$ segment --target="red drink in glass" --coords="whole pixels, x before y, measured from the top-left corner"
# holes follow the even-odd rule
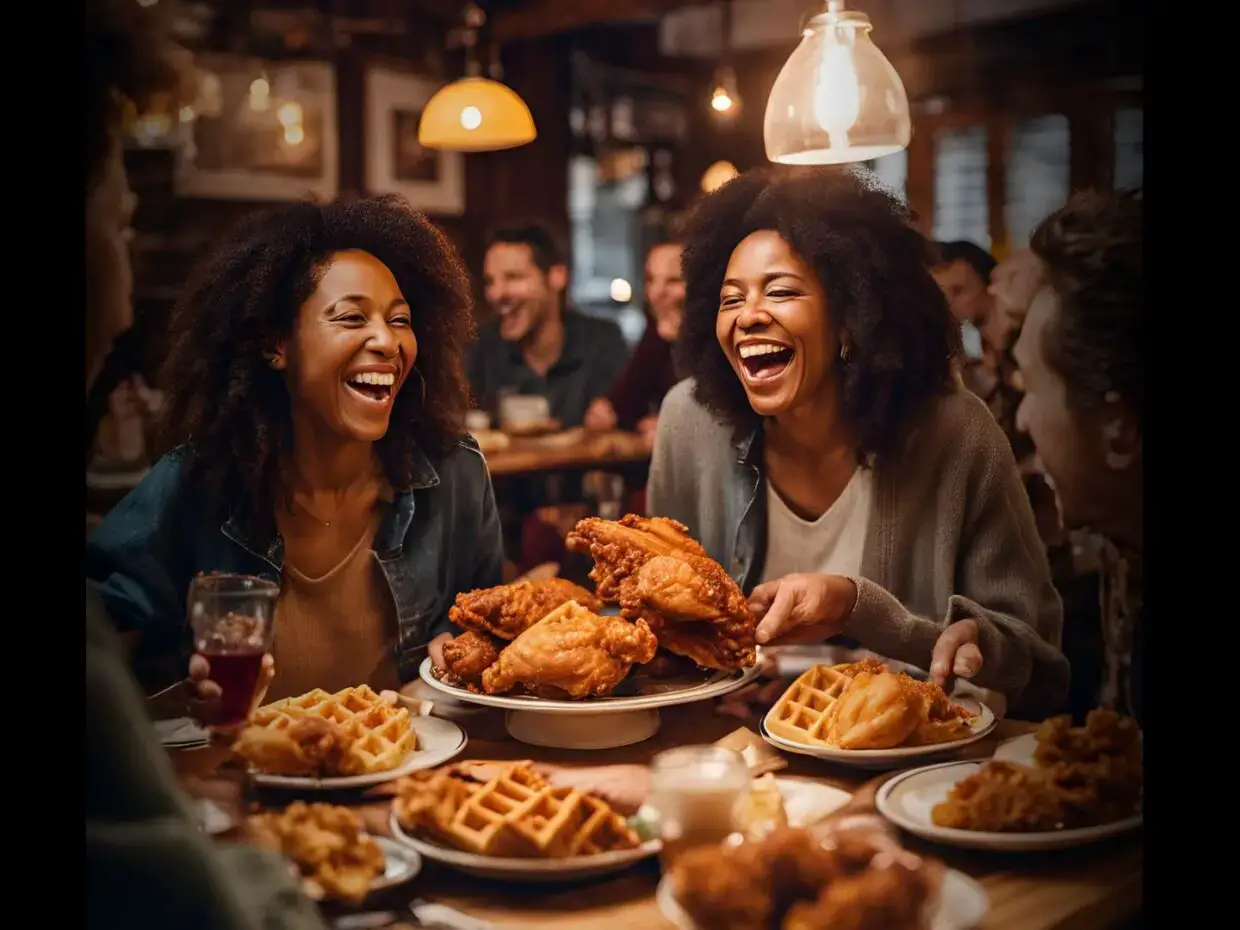
[[[263,651],[246,652],[236,651],[202,652],[210,666],[210,678],[221,688],[221,696],[210,721],[211,725],[223,728],[231,728],[244,723],[248,717],[257,687],[262,665]]]

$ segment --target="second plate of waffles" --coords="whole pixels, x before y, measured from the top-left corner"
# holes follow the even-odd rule
[[[949,698],[939,686],[888,669],[882,662],[869,658],[863,661],[831,666],[818,664],[799,676],[764,717],[761,731],[765,739],[781,749],[860,767],[887,768],[906,764],[912,759],[943,754],[982,739],[996,724],[995,716],[986,705],[968,698]]]
[[[454,765],[415,774],[403,782],[392,807],[391,834],[424,856],[470,874],[514,880],[559,881],[592,877],[616,871],[657,853],[661,845],[656,841],[644,842],[625,817],[600,798],[573,788],[549,785],[528,762],[510,762],[487,767],[482,774],[468,766]]]
[[[365,685],[330,693],[320,689],[265,705],[255,710],[249,725],[239,733],[233,751],[248,763],[259,786],[327,790],[362,788],[386,782],[421,769],[431,768],[456,756],[465,747],[466,735],[458,725],[445,719],[411,714],[409,709],[386,701]]]

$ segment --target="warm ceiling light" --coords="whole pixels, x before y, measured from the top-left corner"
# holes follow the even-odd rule
[[[912,133],[908,97],[898,73],[870,38],[871,22],[864,13],[845,10],[843,0],[829,0],[826,11],[813,18],[804,29],[802,40],[783,67],[770,93],[764,121],[764,138],[768,158],[774,162],[803,165],[848,163],[875,159],[907,148]]]
[[[535,124],[527,106],[520,96],[504,84],[483,77],[468,77],[442,87],[425,106],[419,125],[418,141],[426,148],[473,152],[508,149],[531,142],[536,138]]]
[[[733,164],[727,161],[717,161],[708,167],[701,178],[700,185],[703,192],[710,194],[739,175],[738,170]]]
[[[485,23],[485,14],[475,3],[465,7],[465,42],[468,52],[466,77],[442,87],[426,104],[419,123],[418,140],[425,148],[465,152],[499,151],[527,144],[536,138],[536,128],[528,106],[516,92],[499,81],[481,77],[478,61],[474,53],[477,31]]]

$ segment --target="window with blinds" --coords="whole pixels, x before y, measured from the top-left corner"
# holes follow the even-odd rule
[[[902,195],[906,194],[908,167],[908,153],[905,149],[877,159],[871,160],[865,164],[875,173],[883,184]]]
[[[1141,186],[1143,182],[1143,109],[1139,107],[1129,107],[1117,110],[1114,115],[1114,141],[1115,157],[1113,183],[1115,189],[1129,188]]]
[[[1017,122],[1013,128],[1005,169],[1005,217],[1009,248],[1015,250],[1026,246],[1033,230],[1040,221],[1065,203],[1070,191],[1070,130],[1067,118],[1059,114],[1050,114]]]
[[[934,210],[933,237],[940,241],[969,240],[988,250],[991,244],[987,191],[987,131],[985,126],[973,126],[955,130],[939,130],[934,139]]]

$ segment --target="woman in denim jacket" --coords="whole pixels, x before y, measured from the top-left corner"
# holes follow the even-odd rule
[[[248,573],[279,580],[271,698],[320,687],[330,690],[366,682],[377,690],[413,680],[427,647],[438,662],[439,644],[453,633],[447,615],[456,593],[501,582],[502,536],[486,463],[461,426],[469,395],[459,357],[474,328],[467,274],[453,246],[435,226],[396,197],[325,204],[301,203],[253,217],[209,263],[174,312],[166,379],[168,426],[186,441],[162,459],[87,540],[87,572],[122,631],[138,634],[138,665],[154,678],[148,661],[173,660],[161,674],[180,678],[191,651],[185,600],[193,576],[205,571]],[[205,659],[193,661],[195,678],[206,678]]]

